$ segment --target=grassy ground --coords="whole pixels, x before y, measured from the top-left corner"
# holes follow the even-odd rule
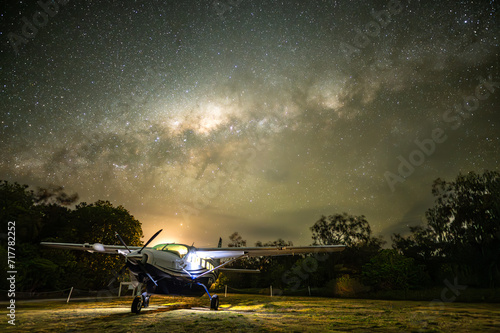
[[[117,299],[82,301],[71,301],[67,305],[65,301],[27,302],[19,301],[16,305],[16,326],[9,325],[4,314],[0,324],[0,331],[9,332],[177,332],[334,332],[467,332],[500,331],[500,309],[498,304],[458,303],[448,303],[442,304],[427,302],[320,298],[252,295],[231,295],[226,298],[222,296],[219,311],[209,311],[208,306],[208,297],[196,298],[153,296],[149,308],[145,308],[139,315],[130,313],[131,297],[124,297]]]

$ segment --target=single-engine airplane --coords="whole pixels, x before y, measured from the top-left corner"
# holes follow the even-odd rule
[[[176,243],[160,244],[153,247],[147,247],[151,242],[162,230],[154,234],[143,247],[128,247],[118,233],[114,233],[123,245],[104,245],[99,243],[91,244],[87,243],[81,244],[42,242],[41,245],[54,248],[125,255],[126,261],[125,265],[117,275],[122,274],[127,267],[130,271],[130,275],[137,288],[137,294],[132,303],[131,311],[138,314],[143,307],[148,307],[150,296],[156,294],[165,294],[189,296],[201,296],[206,292],[210,299],[210,307],[213,311],[219,308],[219,299],[217,295],[210,295],[209,290],[210,286],[216,281],[220,271],[231,271],[251,273],[258,273],[258,270],[235,269],[225,268],[228,264],[240,259],[250,257],[292,255],[299,254],[337,252],[344,249],[344,245],[307,246],[301,247],[292,246],[282,247],[230,247],[222,248],[221,238],[217,248],[200,248]],[[222,263],[221,259],[230,259]],[[114,278],[110,284],[114,282]]]

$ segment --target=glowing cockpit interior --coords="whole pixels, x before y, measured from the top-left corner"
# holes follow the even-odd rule
[[[186,245],[178,244],[159,244],[153,247],[153,249],[160,251],[165,251],[173,253],[177,255],[181,258],[183,258],[188,252],[188,248]]]

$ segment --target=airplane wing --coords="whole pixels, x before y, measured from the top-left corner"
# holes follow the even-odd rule
[[[339,252],[345,249],[345,245],[325,245],[321,246],[297,246],[275,247],[237,247],[215,248],[197,248],[196,253],[198,257],[203,258],[221,259],[228,258],[234,258],[242,256],[253,257],[290,255],[314,253],[320,253]],[[64,243],[42,242],[40,244],[47,247],[70,250],[80,250],[90,252],[94,252],[112,254],[128,253],[127,249],[123,246],[119,245],[105,245],[98,243],[91,244],[87,243],[82,244]],[[131,251],[142,249],[141,247],[135,246],[128,246]]]
[[[274,256],[302,254],[315,253],[320,253],[339,252],[344,250],[345,245],[326,245],[322,246],[297,246],[275,247],[238,247],[216,248],[197,248],[196,251],[197,257],[206,258],[218,259],[239,257],[244,255],[248,257]]]
[[[94,252],[112,254],[128,253],[127,249],[123,246],[117,245],[105,245],[98,243],[91,244],[87,243],[83,244],[63,243],[45,242],[41,242],[40,244],[47,247],[62,249],[71,250],[81,250],[90,252]],[[138,250],[142,247],[133,246],[129,246],[129,250]]]
[[[220,270],[218,271],[227,272],[245,273],[259,273],[262,272],[258,269],[246,269],[232,268],[228,268],[222,267],[218,269]]]

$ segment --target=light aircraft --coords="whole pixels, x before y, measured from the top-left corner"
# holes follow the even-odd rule
[[[42,242],[40,245],[55,248],[124,255],[126,259],[125,266],[119,271],[118,276],[128,267],[131,277],[137,288],[137,294],[132,303],[131,311],[138,314],[143,307],[148,307],[150,296],[154,294],[165,294],[189,296],[201,296],[206,292],[210,299],[210,307],[213,311],[219,308],[219,299],[217,295],[211,295],[208,290],[217,279],[220,271],[231,271],[251,273],[260,272],[256,270],[236,269],[225,268],[226,265],[243,258],[253,257],[335,252],[342,251],[345,245],[308,246],[300,247],[291,246],[281,247],[221,247],[222,243],[221,238],[217,248],[199,248],[182,244],[171,243],[167,244],[160,244],[153,247],[147,247],[151,242],[162,230],[154,234],[143,247],[128,247],[118,233],[114,234],[124,246],[114,245],[104,245],[99,243],[91,244],[87,243],[81,244]],[[222,263],[221,259],[230,259]]]

